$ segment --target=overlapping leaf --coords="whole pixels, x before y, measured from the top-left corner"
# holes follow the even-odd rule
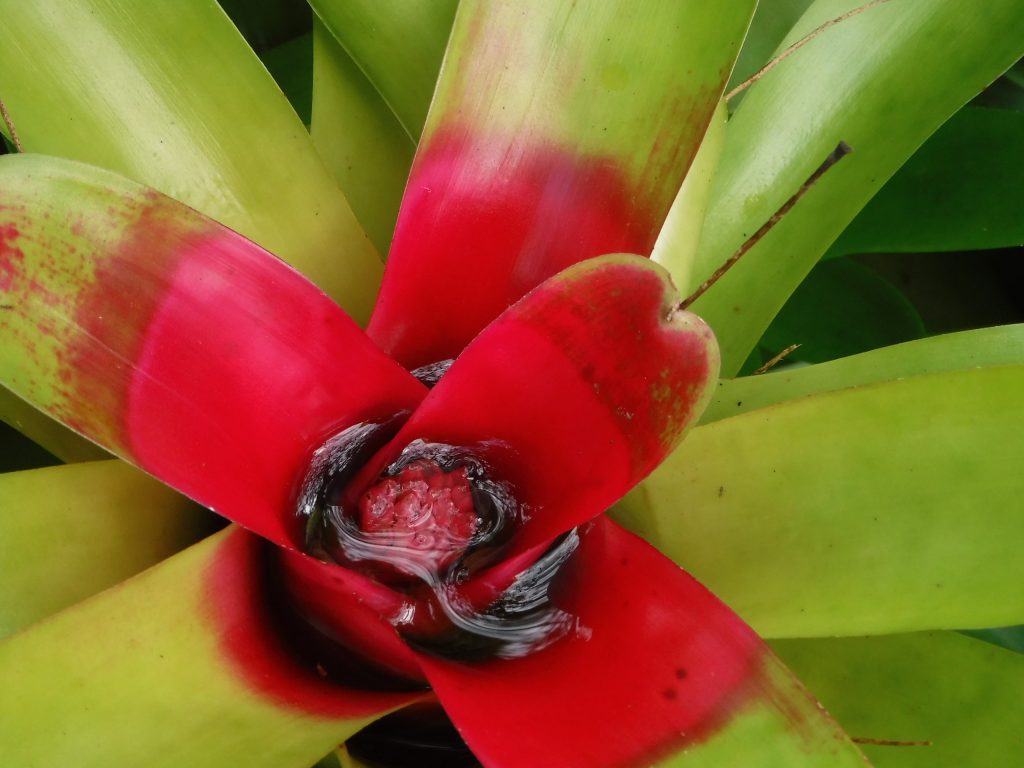
[[[834,27],[788,58],[752,87],[728,124],[725,145],[702,234],[697,279],[710,274],[788,198],[841,139],[853,146],[853,154],[828,173],[797,207],[692,308],[713,326],[723,349],[723,372],[735,373],[781,306],[833,240],[922,142],[958,108],[1024,54],[1024,6],[1014,0],[994,0],[983,14],[962,0],[904,0],[880,4]],[[849,0],[817,0],[787,37],[787,44],[858,4]]]
[[[4,637],[52,613],[126,579],[191,544],[210,529],[211,518],[175,492],[119,461],[104,461],[4,474],[0,475],[0,524],[4,530],[0,542],[0,637]]]
[[[1024,444],[1019,427],[1024,415],[1024,368],[1020,364],[917,376],[909,379],[815,395],[748,412],[695,429],[686,441],[626,503],[620,519],[683,565],[731,605],[763,635],[778,637],[881,633],[936,628],[977,627],[1019,623],[1024,616],[1024,600],[1017,587],[1024,575],[1016,553],[1024,528],[1017,501],[1022,490],[1016,468],[1024,458]]]
[[[425,120],[457,6],[456,0],[311,0],[311,4],[326,27],[349,55],[397,117],[409,138],[418,139]]]
[[[315,22],[314,33],[311,137],[316,148],[349,200],[357,217],[380,252],[384,255],[389,248],[401,197],[412,161],[414,145],[379,94],[357,65],[320,22]]]
[[[270,768],[307,766],[368,722],[418,696],[357,691],[318,676],[315,659],[297,657],[279,633],[281,622],[267,596],[261,540],[233,527],[165,561],[145,573],[0,643],[0,762],[21,766],[68,763],[91,768],[135,765],[212,768],[239,763]]]
[[[452,358],[500,312],[546,278],[582,259],[616,251],[650,255],[658,232],[715,110],[754,3],[732,2],[725,11],[690,1],[648,3],[641,11],[600,2],[551,2],[525,12],[516,2],[463,3],[457,16],[449,50],[403,201],[386,275],[369,330],[372,337],[405,366],[416,367]]]
[[[863,209],[828,251],[830,255],[875,252],[931,252],[997,248],[1024,244],[1024,222],[1020,202],[1024,195],[1024,183],[1015,171],[1024,161],[1024,112],[969,107],[962,110],[936,132]]]
[[[379,259],[314,150],[306,131],[272,79],[217,5],[199,0],[186,0],[165,6],[143,1],[90,0],[86,3],[6,4],[0,38],[0,89],[26,150],[67,157],[116,171],[174,197],[241,233],[290,262],[361,320],[366,320],[380,273]],[[48,51],[44,67],[37,52]]]
[[[391,416],[416,405],[425,388],[376,348],[348,316],[302,276],[248,240],[163,195],[99,169],[53,158],[25,155],[4,158],[0,172],[0,325],[5,342],[0,355],[0,375],[7,386],[77,431],[211,508],[285,546],[297,546],[297,523],[287,515],[296,484],[313,453],[338,427]]]
[[[783,641],[771,644],[813,690],[820,693],[823,701],[850,733],[866,741],[862,748],[878,768],[930,768],[941,765],[982,765],[994,768],[1016,768],[1022,749],[1020,689],[1024,682],[1024,656],[953,633],[922,633],[886,637]]]
[[[782,369],[767,374],[720,381],[716,394],[702,418],[702,423],[707,423],[788,400],[793,400],[813,394],[895,380],[928,373],[952,372],[962,369],[1021,364],[1024,360],[1024,325],[1007,325],[938,336],[897,345],[817,365]]]

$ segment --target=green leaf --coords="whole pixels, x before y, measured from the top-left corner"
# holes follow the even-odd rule
[[[693,287],[693,270],[699,244],[700,234],[710,194],[711,186],[720,157],[724,138],[727,113],[724,102],[720,102],[714,113],[691,165],[670,208],[651,255],[652,260],[664,266],[669,272],[676,287],[684,294]]]
[[[385,254],[389,248],[402,195],[411,164],[415,146],[380,95],[351,58],[318,20],[314,26],[313,97],[311,133],[314,145],[350,202],[357,217],[380,252]]]
[[[765,332],[760,343],[770,356],[779,353],[793,343],[802,345],[786,359],[793,361],[822,362],[919,338],[925,335],[925,327],[916,310],[898,290],[872,270],[848,259],[839,259],[817,264],[790,298]]]
[[[715,108],[754,5],[748,1],[731,4],[727,13],[696,2],[657,2],[639,18],[632,9],[592,1],[583,5],[567,2],[548,4],[524,15],[519,4],[468,2],[462,5],[425,131],[425,140],[444,130],[496,138],[520,133],[519,143],[568,147],[579,157],[593,156],[616,165],[644,196],[661,197],[665,183],[660,176],[689,168]],[[506,59],[508,50],[519,50],[519,66],[509,67]],[[670,201],[679,187],[673,183],[668,194]],[[684,29],[688,46],[677,42]],[[677,73],[688,71],[692,74],[681,81]],[[580,72],[592,73],[593,85]]]
[[[1024,364],[935,374],[810,396],[695,428],[677,451],[624,501],[617,518],[689,570],[766,637],[794,637],[883,633],[923,629],[980,627],[1020,623],[1024,616],[1024,561],[1018,556],[1024,521],[1019,512],[1019,467],[1024,460],[1024,439],[1019,426],[1024,417]]]
[[[771,645],[821,700],[824,705],[854,737],[905,742],[929,741],[930,746],[887,746],[864,744],[862,749],[878,768],[933,768],[937,766],[985,766],[989,768],[1016,768],[1024,751],[1024,738],[1019,724],[1024,716],[1020,693],[1024,686],[1024,656],[954,633],[922,633],[886,637],[776,641]]]
[[[760,768],[842,768],[846,766],[864,768],[866,762],[860,752],[846,740],[832,720],[777,658],[771,657],[759,672],[764,697],[743,709],[702,739],[671,756],[654,763],[653,768],[721,768],[725,766],[756,766]],[[780,706],[769,703],[773,700],[784,704]]]
[[[458,4],[457,0],[309,0],[316,13],[378,91],[413,140],[417,139],[423,127]]]
[[[1021,59],[973,100],[973,104],[980,106],[1020,111],[1024,111],[1024,59]]]
[[[854,153],[828,172],[816,187],[718,283],[691,307],[711,324],[722,344],[725,375],[736,372],[778,310],[825,250],[878,189],[943,121],[1024,53],[1024,28],[1024,5],[1016,0],[992,0],[981,14],[966,0],[902,0],[878,5],[830,29],[777,66],[750,89],[728,125],[725,145],[701,239],[698,279],[710,274],[783,204],[842,139],[852,145]],[[848,0],[818,0],[788,35],[787,44],[859,3]]]
[[[813,0],[760,0],[726,90],[729,91],[752,76],[778,52],[779,46],[801,16],[813,2]]]
[[[83,768],[122,766],[220,768],[229,764],[251,768],[306,768],[368,722],[419,695],[364,692],[329,683],[290,656],[270,622],[260,574],[265,565],[252,536],[232,527],[161,563],[142,574],[0,642],[0,676],[5,694],[0,698],[0,764],[14,766],[74,765]]]
[[[818,365],[780,369],[764,375],[721,381],[712,402],[702,418],[702,423],[707,423],[781,402],[823,392],[883,382],[928,373],[949,372],[972,367],[1024,364],[1024,325],[1011,325],[961,332],[909,342]]]
[[[726,11],[696,1],[658,0],[637,14],[633,8],[594,0],[563,0],[531,6],[528,13],[514,0],[462,3],[404,197],[387,271],[368,333],[385,351],[410,368],[454,357],[487,324],[524,293],[576,261],[610,253],[651,254],[660,229],[711,120],[755,3],[749,0],[729,4]],[[471,296],[464,290],[467,274],[479,276]]]
[[[4,584],[0,599],[0,639],[40,619],[126,579],[186,547],[211,530],[212,521],[210,515],[162,484],[120,461],[103,461],[0,474],[0,583]]]
[[[1024,199],[1024,177],[1017,171],[1024,166],[1024,112],[970,107],[961,110],[932,136],[865,207],[829,250],[829,255],[875,252],[935,252],[997,248],[1024,244],[1024,217],[1020,201]]]
[[[0,34],[0,90],[27,151],[68,157],[113,170],[173,196],[259,243],[308,275],[359,321],[367,320],[381,273],[380,261],[336,185],[323,166],[304,127],[268,73],[218,6],[207,0],[184,0],[166,5],[140,0],[86,0],[69,4],[15,3],[5,8]]]

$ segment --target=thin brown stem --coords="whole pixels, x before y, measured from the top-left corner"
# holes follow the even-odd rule
[[[760,375],[768,372],[792,353],[801,346],[798,342],[787,347],[769,360],[753,372],[753,375]]]
[[[688,297],[681,302],[677,309],[685,310],[702,295],[730,269],[734,266],[737,261],[757,244],[794,206],[818,181],[827,171],[853,149],[841,140],[837,146],[789,199],[749,238],[717,270]]]
[[[843,14],[820,25],[804,37],[789,46],[750,77],[725,94],[724,99],[728,101],[759,80],[784,60],[829,28],[889,0],[872,0],[867,3]]]
[[[875,746],[914,747],[928,747],[932,746],[932,741],[904,741],[863,737],[851,737],[851,741],[858,744],[863,744]]]
[[[0,99],[0,116],[6,126],[11,140],[16,150],[20,153],[24,151],[18,135],[6,106],[2,99]]]

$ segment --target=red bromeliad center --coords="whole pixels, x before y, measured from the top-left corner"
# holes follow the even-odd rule
[[[409,464],[396,475],[385,477],[367,490],[358,501],[359,524],[362,531],[403,550],[417,565],[437,573],[467,548],[480,523],[474,506],[471,486],[465,466],[446,471],[434,461],[422,459]]]
[[[130,233],[145,232],[101,263],[76,304],[62,393],[83,431],[281,547],[266,559],[248,534],[235,534],[209,575],[211,614],[239,677],[278,702],[318,714],[361,712],[386,700],[385,690],[417,695],[429,684],[484,763],[536,765],[539,744],[549,765],[628,764],[718,727],[716,717],[758,690],[761,647],[748,629],[672,563],[600,514],[663,459],[701,408],[718,369],[717,352],[708,327],[682,311],[664,273],[638,257],[610,256],[573,268],[541,285],[486,326],[430,392],[381,352],[328,299],[247,241],[204,222],[155,230],[176,204],[146,201],[152,215],[129,217]],[[508,757],[507,733],[531,733]],[[195,307],[212,307],[231,322],[213,322]],[[138,318],[127,334],[110,318]],[[23,279],[11,258],[11,284]]]

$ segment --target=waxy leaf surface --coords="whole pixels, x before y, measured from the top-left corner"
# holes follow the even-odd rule
[[[1021,732],[1022,707],[1019,693],[1024,685],[1024,656],[953,632],[909,634],[881,637],[774,641],[771,646],[793,668],[851,734],[864,739],[901,742],[909,745],[864,744],[862,748],[878,768],[932,768],[936,766],[989,766],[993,768],[1017,768],[1024,744]]]
[[[424,656],[420,660],[437,695],[475,754],[493,768],[520,766],[717,765],[864,766],[862,756],[746,625],[704,588],[644,542],[603,517],[581,529],[580,544],[551,589],[554,602],[576,619],[574,629],[550,645],[523,658],[463,664]]]
[[[402,204],[385,280],[370,326],[371,336],[408,368],[455,357],[470,339],[515,300],[546,278],[582,259],[613,252],[648,254],[714,111],[754,5],[746,0],[713,10],[705,3],[673,0],[646,4],[641,12],[596,1],[580,3],[559,0],[525,9],[516,2],[469,2],[460,7],[438,86]]]
[[[313,35],[314,48],[311,137],[318,152],[344,192],[359,220],[381,254],[388,252],[402,194],[412,161],[415,146],[377,91],[351,58],[319,21],[315,21]]]
[[[759,0],[757,8],[737,59],[735,67],[727,87],[727,92],[748,79],[769,62],[772,57],[781,53],[780,45],[800,17],[815,0]]]
[[[992,0],[982,13],[966,0],[901,0],[880,4],[830,29],[777,66],[749,90],[727,126],[725,145],[702,234],[696,273],[699,280],[712,273],[789,198],[841,139],[853,147],[853,153],[830,171],[806,197],[720,281],[691,308],[710,323],[722,345],[724,374],[734,375],[779,309],[824,251],[884,183],[944,120],[1024,54],[1024,5],[1015,0]],[[783,43],[795,41],[822,23],[861,4],[852,0],[817,0]]]
[[[408,137],[415,141],[419,138],[426,117],[457,7],[457,0],[310,0],[315,12],[397,117]]]
[[[969,368],[1024,364],[1024,325],[1010,325],[959,332],[917,340],[815,365],[778,369],[767,374],[720,381],[713,399],[701,418],[701,423],[707,423],[761,408],[783,401],[794,400],[813,394],[883,382],[929,373],[949,372]]]
[[[297,658],[278,634],[279,624],[267,597],[262,549],[268,545],[234,526],[165,561],[141,575],[0,642],[0,763],[13,766],[73,764],[85,768],[144,765],[160,768],[218,768],[234,764],[269,768],[306,767],[373,719],[418,697],[410,694],[382,694],[354,690],[320,678],[314,660]]]
[[[477,454],[499,479],[510,484],[527,517],[517,534],[519,549],[535,546],[603,512],[663,459],[702,411],[718,374],[717,348],[708,328],[694,315],[674,309],[680,300],[663,269],[645,259],[629,255],[601,257],[578,265],[543,283],[489,326],[461,354],[390,444],[363,473],[368,480],[413,440],[462,446]]]
[[[701,230],[710,196],[710,191],[724,141],[727,112],[724,102],[719,102],[692,164],[683,181],[660,231],[651,256],[652,260],[664,266],[669,272],[675,285],[684,294],[696,287],[693,271],[696,262]]]
[[[320,160],[305,129],[273,80],[220,8],[208,0],[179,0],[171,4],[156,4],[143,0],[89,0],[73,3],[51,1],[32,3],[5,2],[0,37],[0,90],[27,151],[61,156],[107,168],[174,197],[251,239],[291,263],[336,300],[361,323],[366,321],[380,274],[379,259]]]
[[[0,584],[0,639],[29,624],[126,579],[191,544],[210,529],[211,517],[180,495],[120,461],[103,461],[0,474]]]
[[[765,636],[784,637],[885,633],[923,629],[1008,625],[1024,621],[1024,597],[1018,587],[1024,577],[1024,565],[1017,553],[1024,525],[1019,509],[1024,442],[1019,426],[1024,416],[1024,366],[1017,365],[927,375],[816,395],[753,411],[694,429],[678,450],[624,502],[618,519],[692,572]]]
[[[1010,110],[967,107],[951,118],[915,154],[863,209],[828,251],[830,255],[876,252],[931,252],[998,248],[1024,244],[1024,221],[1020,202],[1024,197],[1024,180],[1014,171],[1024,165],[1024,113]]]
[[[426,390],[372,344],[353,321],[304,277],[248,240],[165,196],[90,166],[37,156],[13,156],[0,162],[0,323],[5,341],[0,362],[0,374],[8,387],[78,431],[207,506],[287,547],[297,544],[291,513],[296,487],[314,451],[339,428],[412,408]]]

